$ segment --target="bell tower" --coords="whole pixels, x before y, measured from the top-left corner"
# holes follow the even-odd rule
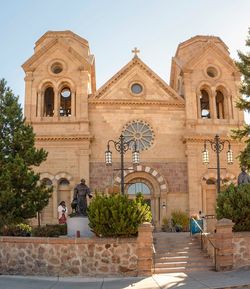
[[[72,195],[74,186],[82,177],[89,183],[89,167],[90,145],[91,136],[89,128],[88,97],[96,91],[95,64],[94,56],[90,54],[88,41],[69,31],[47,31],[35,44],[34,53],[22,66],[25,72],[25,113],[26,121],[33,126],[36,137],[36,146],[44,148],[48,153],[47,160],[39,167],[39,171],[46,181],[52,183],[54,188],[53,199],[53,218],[56,218],[56,209],[59,201],[69,201]]]

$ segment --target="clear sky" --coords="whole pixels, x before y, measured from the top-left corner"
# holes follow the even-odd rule
[[[0,46],[0,78],[5,78],[15,94],[19,95],[22,106],[24,99],[24,73],[21,66],[32,55],[35,42],[48,30],[70,30],[89,41],[91,53],[95,55],[96,63],[97,89],[103,84],[132,58],[131,50],[136,46],[140,49],[140,58],[169,84],[171,59],[174,55],[178,44],[196,35],[212,35],[219,36],[229,48],[232,58],[237,59],[237,49],[245,51],[245,41],[250,23],[250,0],[107,0],[7,0],[0,0],[0,27],[1,31]]]

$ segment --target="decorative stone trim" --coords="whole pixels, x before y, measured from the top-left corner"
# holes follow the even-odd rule
[[[126,173],[125,171],[124,176],[137,172],[144,172],[154,177],[154,178],[159,185],[161,192],[169,192],[167,183],[165,179],[159,172],[152,168],[147,166],[139,165],[134,167],[129,167],[130,172]],[[121,178],[118,176],[116,176],[115,181],[115,185],[119,186],[121,181]]]
[[[66,180],[71,181],[73,178],[71,175],[65,172],[61,172],[61,173],[56,174],[55,178],[58,182],[60,179],[68,179]]]
[[[233,174],[229,172],[221,172],[220,176],[222,180],[225,179],[231,180],[230,181],[235,183],[237,180],[236,176]],[[211,172],[207,172],[202,176],[202,180],[205,181],[209,180],[210,179],[217,179],[217,175],[215,173]]]
[[[207,135],[203,136],[199,135],[199,136],[194,135],[192,136],[184,136],[183,139],[183,143],[198,143],[203,142],[208,139],[211,139],[211,141],[214,137],[214,135],[210,136],[212,135]],[[238,141],[230,138],[231,137],[224,136],[220,136],[220,139],[223,140],[230,140],[230,143],[239,143]]]
[[[50,179],[53,183],[54,177],[54,175],[50,173],[46,172],[44,172],[40,174],[40,180],[46,179]]]
[[[134,99],[128,100],[106,100],[100,99],[102,100],[89,100],[89,105],[118,105],[151,105],[159,105],[163,106],[174,107],[185,108],[185,104],[183,103],[172,102],[168,101],[156,100],[132,100]]]
[[[86,136],[36,136],[36,141],[76,141],[89,140],[93,139],[93,137],[89,135],[84,135]]]

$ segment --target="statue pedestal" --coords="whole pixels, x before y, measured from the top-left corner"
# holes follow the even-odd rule
[[[74,216],[76,217],[71,217],[67,219],[67,236],[70,237],[91,237],[94,235],[90,230],[89,226],[88,225],[89,222],[88,217],[80,216]],[[79,234],[80,232],[80,236]]]

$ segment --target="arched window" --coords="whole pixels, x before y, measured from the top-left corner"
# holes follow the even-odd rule
[[[212,179],[208,179],[206,182],[207,185],[215,185],[216,184],[216,180]]]
[[[216,91],[216,115],[218,119],[223,119],[225,118],[224,101],[224,96],[222,92],[220,91]]]
[[[44,94],[44,110],[43,115],[47,117],[52,117],[54,114],[54,91],[52,87],[47,87]]]
[[[200,117],[203,118],[211,118],[210,111],[209,95],[207,91],[203,89],[201,90],[200,99]]]
[[[71,116],[71,90],[67,87],[65,87],[61,90],[60,95],[60,116]]]
[[[67,207],[69,207],[71,202],[71,193],[70,182],[65,178],[61,178],[58,182],[58,187],[57,196],[58,204],[62,201],[64,201],[65,202]]]
[[[142,193],[144,195],[150,195],[151,193],[150,188],[145,183],[141,182],[136,182],[134,183],[130,185],[129,184],[128,190],[128,194],[130,195],[134,195],[138,193]]]
[[[67,179],[63,178],[59,180],[59,186],[68,186],[69,185],[69,181]]]
[[[42,179],[41,182],[47,186],[47,187],[52,186],[52,181],[50,179],[46,178]]]

